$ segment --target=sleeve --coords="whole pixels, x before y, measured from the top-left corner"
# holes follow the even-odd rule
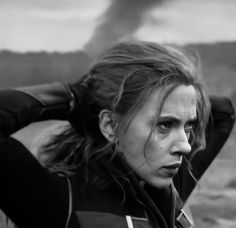
[[[18,227],[30,227],[38,228],[56,227],[60,228],[65,226],[68,209],[68,200],[66,196],[66,191],[67,183],[65,179],[49,172],[47,169],[43,168],[28,150],[18,141],[10,137],[10,134],[32,122],[47,119],[54,118],[63,119],[67,116],[71,109],[72,96],[62,84],[56,83],[55,84],[23,89],[9,89],[0,91],[0,179],[1,183],[0,192],[0,207]]]
[[[197,183],[204,173],[221,150],[223,146],[229,137],[234,125],[235,121],[235,111],[230,99],[224,97],[210,96],[211,108],[211,115],[209,121],[207,125],[206,134],[206,148],[200,151],[195,155],[191,161],[192,172],[194,179],[191,175],[188,170],[188,165],[186,161],[184,161],[182,166],[174,180],[175,185],[180,195],[181,199],[185,202],[193,190]]]
[[[69,87],[61,83],[56,83],[40,85],[36,86],[21,88],[0,90],[0,137],[6,137],[25,126],[33,122],[50,119],[67,119],[73,111],[75,102],[74,96]]]

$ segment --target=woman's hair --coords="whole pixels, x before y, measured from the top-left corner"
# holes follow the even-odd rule
[[[116,126],[117,139],[119,140],[119,135],[128,128],[130,123],[137,112],[153,92],[159,89],[160,93],[160,97],[157,112],[156,120],[157,122],[165,100],[174,89],[180,85],[192,85],[196,91],[197,97],[197,125],[192,129],[191,140],[191,144],[195,146],[193,153],[205,147],[205,130],[208,119],[210,107],[209,102],[199,70],[199,61],[193,53],[184,53],[183,49],[178,48],[170,45],[165,46],[150,42],[138,41],[129,41],[120,43],[109,49],[99,56],[91,67],[89,71],[73,88],[75,94],[81,94],[76,120],[71,121],[74,128],[69,127],[55,138],[47,146],[42,149],[49,157],[45,165],[55,168],[70,168],[78,166],[81,162],[85,162],[111,152],[115,153],[114,144],[107,141],[100,131],[99,126],[99,112],[103,109],[108,109],[113,114],[119,117],[117,122],[113,125]],[[86,91],[86,95],[82,95],[82,91]]]

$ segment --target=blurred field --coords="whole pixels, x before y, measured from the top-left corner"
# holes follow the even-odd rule
[[[195,223],[195,227],[208,228],[236,228],[236,178],[231,174],[236,174],[236,162],[228,159],[217,159],[200,182],[201,186],[200,188],[196,189],[194,193],[189,202],[190,207]]]

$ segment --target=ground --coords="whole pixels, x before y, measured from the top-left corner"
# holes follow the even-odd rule
[[[236,160],[220,158],[216,159],[207,172],[201,180],[198,187],[195,190],[188,202],[193,218],[194,218],[195,228],[236,228],[236,175],[235,177],[236,170]]]

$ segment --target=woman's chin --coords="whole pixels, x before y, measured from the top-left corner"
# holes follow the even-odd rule
[[[162,188],[166,188],[170,186],[172,182],[172,178],[168,177],[162,178],[164,177],[152,177],[154,178],[149,178],[145,180],[144,181],[149,184],[153,186],[154,187],[161,189]]]

